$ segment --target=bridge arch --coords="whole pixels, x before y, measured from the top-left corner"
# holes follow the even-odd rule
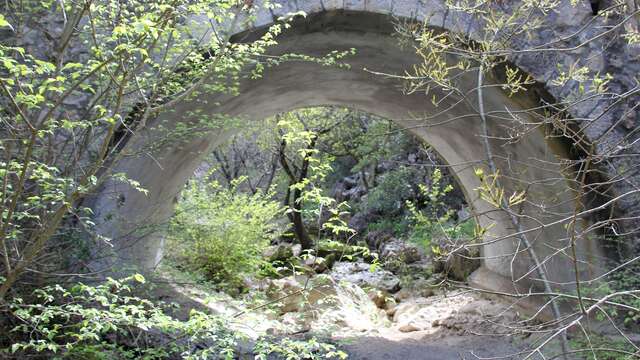
[[[279,12],[304,11],[309,15],[278,38],[279,45],[269,51],[276,55],[290,52],[321,56],[333,50],[357,49],[357,53],[346,60],[352,67],[348,70],[306,62],[293,62],[267,69],[261,79],[242,82],[239,96],[208,97],[203,95],[182,102],[153,121],[172,125],[194,119],[194,113],[222,113],[257,122],[271,115],[301,107],[328,105],[350,106],[394,120],[400,126],[407,128],[434,148],[452,168],[480,223],[491,228],[482,247],[482,267],[472,276],[476,285],[495,290],[509,290],[510,280],[525,275],[522,285],[536,283],[531,260],[516,238],[507,236],[516,232],[507,216],[479,198],[475,190],[480,185],[473,168],[485,166],[487,158],[483,147],[478,110],[468,103],[454,106],[452,98],[436,108],[423,94],[404,95],[401,90],[402,83],[396,79],[375,75],[371,71],[399,75],[420,61],[413,50],[399,47],[393,33],[392,16],[420,19],[420,2],[396,2],[395,7],[387,8],[386,1],[305,1],[285,2]],[[158,153],[130,156],[117,165],[116,172],[125,172],[150,192],[146,195],[116,182],[107,182],[93,204],[99,232],[114,240],[114,250],[119,260],[148,269],[154,267],[162,257],[163,237],[161,225],[172,215],[174,200],[205,155],[230,135],[223,132],[211,132],[195,135],[187,142],[161,149]],[[489,131],[494,137],[490,141],[497,165],[504,177],[505,192],[509,194],[526,186],[530,202],[522,207],[524,229],[539,227],[539,221],[550,223],[572,213],[575,206],[575,195],[558,162],[567,155],[566,146],[547,138],[541,130],[532,131],[513,144],[500,139],[511,121],[502,116],[489,119]],[[544,265],[552,281],[569,282],[575,279],[569,258],[551,255],[567,243],[567,232],[562,223],[528,233],[540,258],[551,257]],[[505,109],[514,112],[533,107],[537,99],[533,96],[510,97],[498,87],[488,87],[484,94],[486,111],[506,114]],[[469,19],[463,30],[459,27],[466,19],[448,20],[446,14],[430,13],[429,21],[448,30],[471,31],[474,25]],[[603,255],[594,240],[584,240],[579,255],[586,263],[595,264]],[[255,29],[243,29],[242,36],[250,36],[279,16],[278,12],[262,10],[253,25]],[[127,146],[131,151],[158,140],[159,133],[150,129],[136,136]],[[138,231],[145,225],[152,225],[153,232]],[[468,78],[469,90],[475,86],[474,78]],[[598,270],[588,266],[581,270],[590,273]],[[443,112],[449,104],[452,109]]]

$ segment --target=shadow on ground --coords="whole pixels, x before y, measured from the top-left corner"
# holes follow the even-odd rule
[[[425,336],[421,338],[409,338],[396,341],[380,337],[364,337],[348,339],[341,347],[349,354],[349,359],[361,360],[449,360],[498,358],[503,359],[521,359],[527,355],[521,353],[525,346],[515,344],[512,338],[506,336],[502,337],[492,336],[480,336],[471,335],[467,336],[450,336],[438,338],[437,336]],[[537,360],[541,358],[535,356],[530,358]]]

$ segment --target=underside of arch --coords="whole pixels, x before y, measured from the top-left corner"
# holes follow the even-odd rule
[[[257,122],[271,115],[301,107],[328,105],[350,106],[391,119],[431,145],[452,168],[481,225],[490,228],[482,247],[483,265],[476,281],[485,287],[505,289],[496,283],[493,274],[507,280],[523,277],[522,285],[536,284],[536,273],[531,271],[533,264],[524,246],[517,237],[509,236],[517,231],[507,215],[478,197],[476,189],[481,185],[473,169],[486,167],[487,156],[483,147],[476,98],[472,90],[468,100],[456,105],[456,97],[449,97],[436,107],[423,93],[403,94],[402,81],[375,73],[402,75],[420,60],[412,48],[401,48],[393,34],[393,20],[387,16],[365,12],[323,11],[300,21],[279,38],[279,45],[269,51],[275,55],[291,52],[320,57],[334,50],[356,49],[356,54],[346,59],[350,69],[325,66],[310,62],[288,62],[266,70],[260,80],[244,80],[238,96],[201,96],[180,103],[156,119],[155,124],[173,125],[194,120],[193,114],[228,114],[249,122]],[[540,227],[570,215],[575,208],[575,195],[559,164],[565,150],[561,145],[549,140],[541,129],[530,131],[516,141],[508,142],[508,129],[516,125],[509,115],[534,104],[536,100],[525,94],[512,99],[498,87],[486,87],[484,96],[486,112],[493,115],[489,117],[490,144],[503,179],[506,194],[526,189],[528,201],[518,208],[526,234],[541,259],[549,258],[544,265],[553,282],[570,282],[575,278],[569,258],[556,252],[567,244],[567,231],[562,224]],[[205,155],[228,138],[229,132],[195,132],[190,140],[166,147],[155,153],[129,156],[119,165],[117,171],[126,173],[150,192],[146,195],[117,182],[108,182],[96,197],[93,206],[100,232],[113,240],[115,254],[119,262],[131,263],[146,269],[154,267],[163,255],[163,225],[172,214],[174,201]],[[160,134],[151,127],[130,141],[126,148],[132,153],[157,140]],[[580,246],[580,257],[588,264],[597,264],[601,253],[596,244],[585,240]],[[583,266],[580,272],[593,273],[598,271],[595,266]],[[465,80],[470,90],[476,85],[472,76]],[[522,122],[535,122],[524,113],[520,113]],[[250,30],[238,38],[252,37]]]

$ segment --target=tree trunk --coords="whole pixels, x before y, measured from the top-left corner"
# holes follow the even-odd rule
[[[294,231],[296,237],[303,249],[313,249],[313,242],[309,236],[303,221],[301,211],[302,205],[299,200],[301,195],[301,191],[297,189],[293,191],[293,195],[291,207],[294,211],[290,215],[290,219],[293,225]]]
[[[294,174],[287,160],[285,151],[286,147],[286,143],[284,139],[281,142],[279,150],[279,160],[283,169],[288,176],[290,180],[285,200],[285,204],[293,211],[289,213],[289,218],[293,226],[295,236],[303,249],[309,249],[313,248],[313,242],[305,228],[301,213],[302,205],[301,201],[302,190],[297,188],[293,191],[292,197],[290,193],[291,186],[304,180],[308,176],[309,162],[309,158],[305,156],[298,175]],[[314,138],[307,148],[309,150],[314,148],[316,143],[316,138]]]

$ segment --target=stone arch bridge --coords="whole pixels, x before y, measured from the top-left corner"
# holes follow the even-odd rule
[[[262,79],[242,82],[240,95],[211,98],[203,95],[180,103],[156,120],[174,124],[189,120],[194,110],[240,116],[248,121],[259,121],[274,114],[306,106],[327,105],[349,106],[389,118],[408,128],[434,148],[453,169],[481,224],[494,224],[486,238],[487,244],[482,247],[483,265],[472,277],[475,283],[486,288],[503,290],[511,285],[511,279],[526,275],[523,284],[531,283],[536,276],[531,270],[532,262],[517,238],[508,236],[516,231],[508,216],[479,198],[475,190],[480,185],[473,168],[486,163],[487,158],[483,147],[478,109],[466,102],[454,106],[452,98],[437,108],[422,94],[403,95],[400,81],[371,73],[402,74],[420,61],[412,48],[400,48],[393,25],[397,19],[427,21],[429,26],[463,34],[472,39],[480,37],[482,26],[467,15],[447,10],[442,0],[278,0],[280,8],[258,10],[255,20],[236,33],[250,39],[282,15],[303,10],[308,16],[296,20],[293,27],[283,32],[271,54],[291,52],[321,56],[333,50],[357,49],[356,54],[345,59],[352,67],[348,70],[305,62],[293,62],[267,69]],[[513,120],[507,114],[539,105],[541,91],[560,100],[575,92],[571,85],[556,87],[550,83],[557,74],[558,65],[568,65],[579,61],[593,72],[611,72],[617,76],[612,89],[621,92],[633,87],[633,78],[640,68],[631,51],[615,42],[602,50],[608,39],[603,37],[573,51],[562,51],[546,54],[522,54],[510,60],[539,81],[538,91],[511,97],[498,87],[488,87],[485,92],[485,111],[496,115],[489,118],[490,143],[498,167],[504,176],[505,190],[509,193],[526,185],[530,202],[522,208],[522,224],[542,260],[552,281],[569,282],[575,279],[567,254],[556,254],[567,242],[567,231],[562,220],[574,211],[577,195],[559,162],[571,153],[571,145],[548,137],[540,130],[531,131],[516,142],[506,142],[505,130]],[[225,133],[210,133],[174,147],[163,149],[152,158],[145,155],[128,158],[117,166],[123,172],[149,190],[148,196],[122,185],[107,183],[92,202],[100,233],[114,239],[116,252],[120,259],[147,268],[155,266],[162,256],[163,238],[161,230],[141,235],[135,230],[142,224],[162,224],[172,215],[174,200],[205,155],[229,135]],[[522,48],[566,38],[573,39],[555,46],[573,47],[587,36],[595,36],[606,20],[593,19],[587,0],[573,7],[565,0],[558,11],[547,16],[554,28],[521,41]],[[622,119],[635,125],[637,115],[622,104],[614,111],[605,111],[608,104],[602,99],[590,99],[570,114],[574,119],[595,119],[584,130],[587,140],[607,136],[605,143],[615,143],[627,136],[629,129],[612,125]],[[596,239],[581,239],[578,256],[587,263],[580,271],[586,276],[597,274],[606,255]],[[126,145],[135,148],[154,141],[157,134],[149,130]],[[616,204],[618,212],[633,214],[632,200]],[[209,25],[193,19],[195,33]],[[629,190],[621,186],[610,191],[618,194]],[[469,89],[473,88],[474,80],[469,78]]]

